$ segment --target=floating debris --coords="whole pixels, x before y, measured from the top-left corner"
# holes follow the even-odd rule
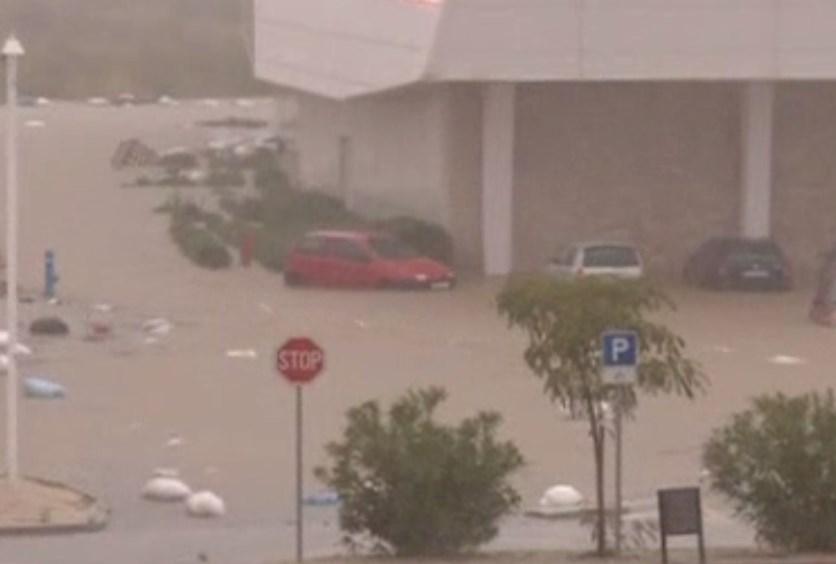
[[[781,365],[799,365],[807,363],[804,359],[797,357],[785,355],[776,355],[768,359],[769,362],[774,364]]]
[[[571,485],[559,484],[547,489],[539,500],[539,506],[545,508],[559,508],[576,507],[582,504],[584,499],[581,493]]]
[[[37,377],[28,377],[24,379],[24,390],[27,397],[38,399],[60,399],[66,397],[66,391],[63,386],[48,379]]]
[[[191,494],[191,489],[182,481],[173,477],[169,477],[157,476],[146,483],[142,491],[142,497],[155,501],[172,502],[181,501],[188,498]]]
[[[201,491],[188,497],[186,503],[187,511],[190,516],[204,518],[214,518],[224,516],[226,509],[223,499],[210,491]]]
[[[258,355],[256,351],[252,349],[242,349],[238,350],[228,350],[225,355],[229,358],[244,359],[256,359]]]

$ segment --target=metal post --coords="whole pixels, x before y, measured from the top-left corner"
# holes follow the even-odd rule
[[[624,393],[623,386],[618,386],[618,390],[615,405],[615,430],[616,434],[615,457],[615,510],[616,514],[614,530],[615,536],[615,549],[617,554],[621,553],[622,541],[622,441],[623,397]]]
[[[7,162],[6,167],[7,224],[6,245],[7,260],[6,293],[8,344],[8,362],[6,396],[7,433],[6,440],[7,479],[12,483],[16,483],[19,476],[18,449],[18,377],[16,353],[17,345],[17,333],[18,307],[17,288],[18,279],[17,270],[17,220],[17,115],[17,56],[13,54],[6,54],[6,84],[7,88],[6,105],[7,118],[6,133]]]
[[[302,385],[297,385],[296,388],[296,457],[297,461],[296,468],[296,517],[297,527],[296,550],[296,562],[303,562],[303,470],[303,451],[302,447],[303,433],[303,404]]]

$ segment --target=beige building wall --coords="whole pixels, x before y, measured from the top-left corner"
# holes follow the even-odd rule
[[[784,246],[793,261],[800,276],[808,279],[818,263],[820,253],[836,244],[836,83],[819,83],[782,84],[777,90],[774,141],[773,234]]]
[[[303,186],[329,193],[344,199],[351,209],[375,216],[410,214],[449,226],[448,200],[444,137],[446,133],[447,98],[443,87],[420,86],[365,98],[341,102],[306,95],[300,96],[297,139],[300,156],[300,179]]]
[[[519,86],[517,102],[518,130],[516,153],[515,268],[525,270],[540,268],[562,247],[578,240],[623,240],[639,244],[652,271],[667,273],[679,272],[685,256],[708,235],[736,233],[739,192],[739,101],[737,87],[730,84],[543,84]]]

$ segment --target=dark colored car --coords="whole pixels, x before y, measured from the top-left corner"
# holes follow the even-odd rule
[[[823,264],[819,274],[817,287],[810,310],[810,319],[819,324],[832,327],[836,326],[836,248],[825,256]]]
[[[292,249],[285,260],[284,279],[289,286],[306,284],[336,286],[382,288],[411,288],[450,289],[455,285],[456,279],[454,272],[447,266],[435,260],[422,256],[397,239],[388,235],[362,231],[314,231],[304,236]]]
[[[683,275],[686,282],[700,287],[718,289],[787,290],[791,288],[792,281],[789,263],[779,246],[769,239],[729,238],[712,238],[701,245],[689,258],[684,269]]]

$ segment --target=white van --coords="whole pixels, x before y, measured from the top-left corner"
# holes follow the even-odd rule
[[[588,276],[607,276],[626,279],[637,279],[644,275],[643,261],[639,252],[634,246],[625,243],[603,242],[587,242],[570,246],[558,257],[551,260],[547,267],[547,272],[559,279],[567,279]]]

